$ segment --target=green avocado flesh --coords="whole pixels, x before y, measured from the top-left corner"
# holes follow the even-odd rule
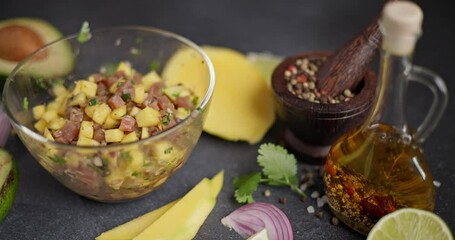
[[[53,47],[45,50],[45,54],[42,54],[40,58],[33,60],[33,67],[27,68],[27,74],[36,77],[61,77],[69,73],[73,67],[73,56],[71,48],[68,42],[62,41]],[[50,23],[40,19],[30,18],[14,18],[0,21],[0,31],[7,27],[15,26],[24,27],[30,30],[37,35],[43,44],[47,44],[63,37],[62,33]],[[8,76],[20,61],[16,61],[9,59],[3,59],[0,54],[0,88],[2,88]],[[2,46],[1,41],[0,46]]]
[[[0,148],[0,223],[7,216],[14,202],[15,197],[18,184],[18,174],[17,167],[15,161],[9,152],[4,149]]]

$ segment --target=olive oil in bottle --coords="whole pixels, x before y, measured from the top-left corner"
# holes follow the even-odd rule
[[[347,133],[332,145],[326,159],[324,181],[330,208],[335,215],[348,226],[363,234],[367,235],[370,230],[381,217],[400,208],[409,207],[424,209],[432,211],[434,207],[434,188],[431,174],[425,163],[423,154],[419,145],[435,127],[445,108],[445,86],[441,79],[433,75],[425,81],[419,81],[431,87],[438,88],[439,100],[435,100],[430,113],[415,133],[407,124],[404,115],[404,102],[407,83],[411,77],[423,78],[430,73],[411,64],[411,58],[415,44],[420,33],[423,15],[420,7],[414,3],[406,1],[393,1],[385,5],[380,23],[380,28],[383,35],[379,76],[380,86],[374,110],[368,121],[362,126]]]

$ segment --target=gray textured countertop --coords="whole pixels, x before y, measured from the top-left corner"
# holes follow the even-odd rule
[[[0,20],[13,17],[30,16],[43,18],[55,24],[65,34],[77,32],[83,20],[89,21],[92,28],[122,25],[145,25],[161,28],[181,34],[199,44],[225,46],[244,52],[253,51],[260,52],[267,51],[284,56],[311,50],[333,50],[360,31],[380,10],[381,1],[328,0],[314,1],[261,1],[257,0],[243,1],[175,1],[87,1],[69,1],[47,0],[37,1],[15,0],[0,0]],[[233,199],[232,178],[257,169],[256,159],[258,146],[240,142],[228,142],[204,133],[186,165],[159,189],[135,201],[113,204],[101,203],[83,198],[65,188],[39,166],[16,137],[10,137],[7,148],[13,153],[19,164],[20,178],[18,193],[12,210],[0,227],[0,239],[10,240],[37,239],[55,240],[68,239],[93,239],[102,232],[160,206],[183,195],[204,177],[213,176],[221,169],[225,169],[225,181],[216,206],[198,233],[196,239],[241,239],[239,235],[221,225],[220,219],[239,207]],[[445,114],[439,125],[423,146],[425,157],[433,176],[441,185],[436,191],[436,211],[455,233],[455,161],[455,99],[451,98]],[[429,3],[421,3],[425,16],[423,33],[416,50],[414,62],[432,69],[443,77],[447,84],[450,92],[455,88],[453,62],[455,37],[453,13],[447,2]],[[342,225],[335,226],[330,223],[331,214],[327,206],[323,206],[324,217],[319,219],[305,210],[310,205],[316,206],[316,201],[310,198],[302,203],[297,195],[285,188],[272,188],[272,197],[266,198],[259,193],[266,189],[262,186],[255,196],[259,200],[274,203],[288,215],[292,223],[296,239],[360,239],[365,238]],[[424,89],[417,86],[411,86],[408,96],[408,119],[412,126],[418,124],[427,111],[432,96]],[[276,142],[277,130],[277,125],[269,131],[263,142]],[[321,179],[317,178],[314,190],[323,191]],[[286,197],[289,201],[285,204],[278,203],[278,197]],[[311,167],[300,163],[300,168]]]

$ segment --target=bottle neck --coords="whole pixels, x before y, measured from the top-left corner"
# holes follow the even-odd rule
[[[411,68],[412,62],[411,54],[402,56],[400,55],[396,55],[382,49],[380,54],[379,81],[379,87],[376,100],[375,107],[369,122],[381,123],[389,125],[405,133],[409,133],[409,131],[405,117],[405,104],[407,84],[407,77]]]

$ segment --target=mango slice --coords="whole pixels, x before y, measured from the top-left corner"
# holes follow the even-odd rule
[[[212,180],[205,178],[202,180],[173,206],[148,227],[133,239],[134,240],[166,239],[179,240],[184,240],[193,239],[204,222],[216,204],[216,199],[223,185],[224,171],[220,171]]]
[[[275,121],[275,115],[273,97],[271,89],[264,78],[264,75],[251,63],[250,63],[245,55],[235,50],[227,48],[214,46],[203,46],[202,48],[209,57],[214,65],[216,80],[215,88],[207,118],[203,128],[205,132],[229,141],[245,141],[251,144],[255,144],[262,140],[265,135]],[[173,58],[166,66],[163,73],[163,78],[171,84],[178,83],[181,79],[185,79],[185,83],[188,87],[197,86],[199,81],[197,77],[205,75],[201,67],[192,63],[177,64],[191,58],[190,51],[177,53]],[[195,92],[199,96],[204,89],[198,86]]]
[[[110,230],[103,233],[95,239],[97,240],[130,240],[139,234],[160,217],[168,210],[178,202],[178,200],[176,200],[163,206],[157,209],[116,227]]]
[[[159,239],[170,239],[174,240],[183,239],[191,239],[195,236],[207,217],[213,209],[216,203],[216,199],[223,186],[224,176],[224,171],[221,171],[210,180],[206,178],[202,180],[191,190],[183,197],[165,205],[159,208],[103,233],[95,239],[98,240],[124,240]]]

